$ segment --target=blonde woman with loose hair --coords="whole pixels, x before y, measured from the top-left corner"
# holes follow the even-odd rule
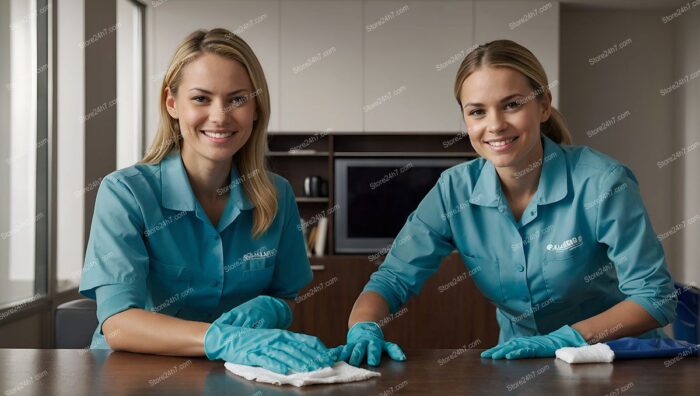
[[[279,373],[311,371],[332,365],[335,359],[317,337],[286,331],[292,321],[293,298],[312,278],[294,194],[288,180],[265,170],[266,135],[270,113],[269,92],[262,67],[251,48],[241,38],[225,29],[193,31],[177,48],[164,77],[160,97],[160,122],[155,140],[140,163],[105,176],[98,193],[79,292],[97,301],[98,324],[91,347],[177,356],[201,356],[246,365],[259,366]]]
[[[385,341],[377,321],[394,312],[412,295],[418,294],[425,281],[437,270],[443,256],[458,250],[474,283],[497,308],[496,315],[500,330],[498,345],[482,353],[481,358],[514,359],[533,357],[553,357],[557,348],[582,346],[627,336],[665,338],[661,328],[675,319],[676,296],[663,251],[647,215],[635,176],[625,165],[586,146],[571,146],[571,135],[560,113],[552,107],[549,81],[541,64],[528,49],[510,40],[498,40],[478,46],[460,64],[453,92],[462,112],[471,146],[481,157],[446,170],[403,227],[396,240],[411,239],[412,243],[394,246],[357,300],[350,316],[346,346],[338,347],[339,358],[357,366],[365,360],[371,365],[379,365],[383,350],[394,360],[407,359],[398,345]],[[456,301],[457,308],[469,301]]]

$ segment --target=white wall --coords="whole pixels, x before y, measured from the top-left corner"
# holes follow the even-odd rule
[[[675,173],[677,182],[675,192],[680,204],[675,205],[674,218],[677,224],[685,220],[687,225],[675,235],[673,241],[677,243],[678,257],[683,261],[683,267],[678,273],[678,280],[688,284],[695,282],[696,286],[700,286],[700,114],[700,75],[691,80],[692,73],[700,73],[700,46],[697,41],[700,36],[700,6],[669,22],[676,29],[674,37],[674,81],[689,75],[688,82],[666,96],[671,97],[675,111],[674,133],[679,135],[672,152],[684,148],[689,150],[684,156],[668,166]]]
[[[674,26],[663,23],[661,18],[670,12],[656,10],[636,11],[585,10],[562,7],[561,28],[561,109],[572,131],[575,144],[589,145],[629,165],[639,180],[643,198],[657,235],[669,231],[677,224],[699,212],[698,201],[699,196],[697,170],[700,147],[683,159],[660,167],[658,163],[698,138],[698,94],[700,79],[665,96],[659,92],[687,73],[700,69],[697,46],[698,24],[691,28],[692,16]],[[698,257],[698,222],[662,241],[673,278],[678,281],[698,281],[698,264],[691,261],[691,257]],[[614,44],[619,48],[606,57],[599,56]],[[615,122],[597,130],[614,116]]]

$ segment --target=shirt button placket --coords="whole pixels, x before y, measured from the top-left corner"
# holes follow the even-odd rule
[[[211,267],[216,268],[216,273],[215,278],[211,282],[211,286],[216,289],[217,304],[221,297],[223,289],[223,282],[222,282],[224,274],[223,271],[224,266],[223,251],[223,247],[222,240],[220,235],[217,231],[213,238],[214,244],[212,257],[214,257],[216,261]]]

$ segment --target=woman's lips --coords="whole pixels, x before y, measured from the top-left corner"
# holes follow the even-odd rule
[[[485,142],[485,146],[486,144],[492,151],[500,153],[503,152],[510,150],[514,145],[515,141],[520,137],[516,136],[508,143],[506,144],[495,145],[488,142]]]
[[[223,131],[219,132],[203,130],[199,132],[212,142],[217,143],[225,143],[231,140],[234,135],[235,135],[236,131]]]

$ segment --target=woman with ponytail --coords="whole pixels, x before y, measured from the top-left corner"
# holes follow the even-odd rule
[[[664,338],[661,328],[674,320],[676,297],[661,245],[656,237],[641,198],[637,179],[625,165],[586,146],[571,146],[572,139],[560,113],[551,106],[550,84],[541,64],[529,50],[511,40],[497,40],[480,46],[466,56],[458,71],[454,93],[463,115],[471,145],[481,157],[446,170],[409,218],[396,240],[410,239],[412,243],[394,245],[359,297],[349,318],[347,344],[338,348],[339,358],[354,364],[378,365],[383,351],[395,360],[407,359],[398,345],[385,341],[377,321],[396,311],[411,296],[419,293],[425,281],[437,270],[443,256],[457,249],[478,289],[497,307],[496,315],[500,330],[498,345],[482,353],[482,358],[513,359],[532,357],[553,357],[557,348],[580,346],[627,336]],[[457,314],[468,301],[454,301]]]

